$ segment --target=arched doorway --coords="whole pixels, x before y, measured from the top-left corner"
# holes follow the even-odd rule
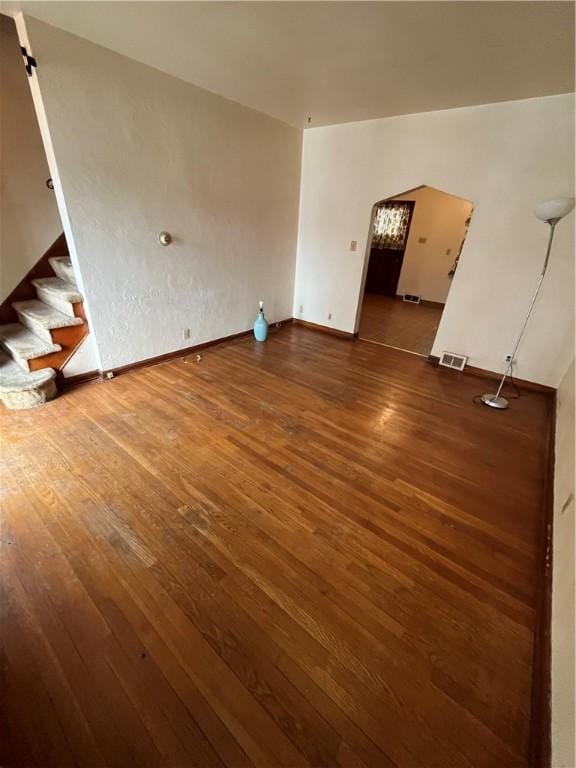
[[[358,336],[362,339],[426,356],[430,353],[465,241],[473,210],[473,204],[469,201],[426,185],[377,202],[373,207],[367,251],[364,286],[359,306]]]

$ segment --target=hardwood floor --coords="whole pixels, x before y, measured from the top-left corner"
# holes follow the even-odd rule
[[[413,304],[382,295],[366,293],[363,299],[359,331],[360,339],[373,341],[390,346],[428,356],[431,351],[443,310],[442,305]]]
[[[72,390],[37,411],[2,412],[1,659],[0,765],[4,768],[95,766],[178,768],[221,766],[391,768],[527,768],[534,623],[550,398],[527,392],[507,412],[495,412],[472,403],[486,382],[432,367],[417,357],[364,342],[342,340],[293,325],[273,332],[265,346],[246,338],[204,351],[202,362],[178,360]]]

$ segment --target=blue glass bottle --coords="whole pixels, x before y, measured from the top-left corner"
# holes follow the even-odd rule
[[[259,312],[254,324],[254,336],[257,341],[262,342],[266,341],[268,333],[268,323],[264,315],[263,305],[263,301],[259,301]]]

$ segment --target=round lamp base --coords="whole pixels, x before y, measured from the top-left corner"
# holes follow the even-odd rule
[[[494,394],[485,394],[481,396],[481,402],[486,405],[493,408],[498,409],[507,409],[509,404],[507,399],[503,397],[498,397]]]

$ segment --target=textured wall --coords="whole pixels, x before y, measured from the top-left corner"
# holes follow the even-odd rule
[[[533,205],[542,200],[574,193],[574,98],[566,95],[377,120],[306,130],[304,137],[297,270],[294,310],[296,317],[353,332],[362,288],[371,210],[375,202],[425,184],[471,201],[475,205],[472,223],[433,348],[434,355],[445,349],[469,356],[471,365],[499,372],[522,321],[541,268],[548,229],[533,216]],[[519,356],[517,375],[523,378],[557,387],[574,351],[574,213],[559,226],[550,270]],[[350,240],[358,240],[358,252],[349,252]]]
[[[300,169],[301,131],[31,18],[25,18],[28,37],[39,64],[38,81],[74,243],[75,256],[103,369],[119,366],[248,329],[255,318],[258,300],[263,298],[270,320],[280,320],[292,315]],[[158,232],[171,231],[175,241],[169,248],[158,244]]]
[[[575,690],[576,667],[574,654],[576,645],[575,624],[575,495],[575,365],[573,360],[560,385],[557,398],[557,421],[555,455],[554,512],[553,571],[552,640],[552,768],[573,768],[576,764],[576,738],[574,716],[576,703]]]
[[[53,192],[46,188],[45,183],[50,175],[29,88],[13,19],[0,14],[0,264],[0,301],[4,300],[62,232],[62,228]]]
[[[452,281],[448,274],[454,262],[465,234],[465,224],[472,207],[469,202],[429,187],[424,187],[408,194],[395,196],[396,198],[416,201],[397,291],[399,295],[408,294],[417,295],[426,300],[445,303]],[[420,238],[426,238],[425,244],[418,242]]]

